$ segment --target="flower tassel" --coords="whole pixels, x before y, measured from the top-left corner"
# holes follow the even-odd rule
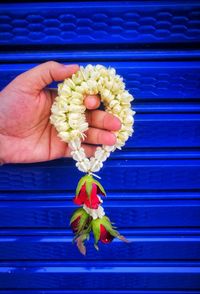
[[[74,203],[81,206],[80,208],[76,209],[72,216],[70,221],[70,225],[74,234],[75,234],[74,239],[80,252],[85,256],[86,252],[85,241],[89,240],[90,233],[93,233],[94,237],[94,247],[99,251],[98,243],[99,241],[105,244],[110,243],[115,237],[125,242],[129,242],[126,238],[120,234],[112,224],[109,218],[105,214],[103,207],[101,205],[103,201],[101,199],[99,194],[106,197],[106,193],[103,187],[91,174],[87,174],[79,180],[76,190],[76,195],[74,198]]]

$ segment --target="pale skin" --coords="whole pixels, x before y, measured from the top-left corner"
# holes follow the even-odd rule
[[[70,157],[70,149],[66,143],[61,141],[57,134],[56,130],[49,120],[52,104],[57,94],[55,89],[51,89],[46,87],[54,81],[61,81],[72,76],[72,74],[79,70],[79,66],[75,64],[67,66],[53,61],[49,61],[33,68],[30,70],[19,75],[4,88],[0,93],[0,161],[3,163],[28,163],[46,161],[64,157]],[[89,129],[86,133],[87,137],[82,144],[88,158],[93,156],[96,148],[95,144],[115,145],[116,138],[112,131],[120,130],[121,124],[118,118],[102,110],[98,110],[100,103],[100,97],[91,95],[84,98],[84,103],[87,109],[86,113],[86,117],[89,124]]]

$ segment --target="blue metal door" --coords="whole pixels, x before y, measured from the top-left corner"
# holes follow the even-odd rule
[[[101,246],[98,253],[90,242],[86,258],[82,256],[71,242],[72,236],[69,226],[69,218],[75,207],[71,201],[80,175],[71,159],[61,159],[42,163],[24,164],[8,164],[0,167],[0,290],[2,294],[25,293],[29,294],[106,293],[126,294],[152,293],[200,293],[200,146],[200,49],[200,1],[130,1],[94,2],[57,2],[0,4],[0,85],[1,89],[20,73],[44,61],[53,60],[66,64],[77,63],[81,65],[92,64],[101,64],[115,67],[118,73],[124,77],[127,87],[134,96],[133,108],[138,112],[135,117],[134,134],[123,149],[114,153],[106,163],[99,174],[108,193],[108,197],[104,202],[107,211],[112,220],[117,224],[121,233],[132,241],[127,245],[115,239],[109,246]]]

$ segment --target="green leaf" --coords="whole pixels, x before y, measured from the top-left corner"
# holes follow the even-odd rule
[[[106,230],[110,232],[113,228],[111,223],[107,217],[105,215],[102,219],[102,222],[101,222],[103,226],[104,226]]]
[[[131,242],[124,237],[125,236],[119,235],[117,238],[124,242],[129,243]]]
[[[100,238],[100,229],[101,219],[98,219],[94,220],[93,218],[92,223],[92,228],[94,236],[95,242],[95,244],[97,244]]]
[[[86,181],[91,180],[92,176],[90,175],[86,175],[84,176],[79,180],[76,190],[76,195],[77,197],[82,187]]]
[[[70,220],[70,224],[76,219],[80,216],[83,215],[87,215],[86,211],[81,207],[81,208],[76,209],[72,215],[71,219]]]
[[[105,228],[112,236],[117,238],[124,242],[129,243],[129,242],[124,236],[120,235],[120,233],[116,230],[114,229],[117,227],[113,227],[112,224],[107,216],[104,216],[102,219],[102,223]]]
[[[79,181],[76,189],[76,196],[78,196],[81,189],[84,184],[85,180],[83,176]]]
[[[86,228],[78,233],[79,232],[76,233],[74,237],[74,241],[76,241],[80,236],[87,235],[88,238],[92,228],[91,226],[91,222],[90,222],[87,228]]]
[[[90,201],[91,196],[90,198],[91,195],[92,189],[92,182],[90,180],[86,180],[86,192],[88,196],[88,197]]]
[[[103,187],[100,183],[100,182],[94,179],[93,182],[94,180],[94,182],[99,188],[104,196],[106,196],[106,193]]]
[[[84,230],[88,231],[87,230],[90,224],[89,222],[87,228],[86,229],[86,225],[88,221],[88,218],[91,217],[87,214],[88,215],[84,215],[83,218],[82,216],[79,222],[79,227],[77,233],[79,233]]]

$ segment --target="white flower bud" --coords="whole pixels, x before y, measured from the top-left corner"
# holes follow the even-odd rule
[[[69,111],[71,112],[80,113],[84,113],[84,112],[86,109],[87,108],[83,105],[76,105],[72,103],[71,103],[69,107]]]
[[[90,166],[90,160],[89,159],[85,157],[83,160],[83,164],[84,164],[86,169],[89,170]]]
[[[119,113],[120,113],[122,109],[119,104],[117,106],[116,104],[113,108],[113,112],[114,114]]]
[[[108,71],[109,75],[113,77],[115,76],[116,72],[117,71],[113,68],[109,68]]]
[[[94,219],[100,218],[101,219],[105,214],[103,207],[99,205],[97,209],[94,209],[87,207],[84,203],[83,208],[83,209]]]
[[[85,170],[85,166],[81,163],[83,162],[76,162],[76,167],[82,172],[88,172]]]
[[[83,149],[81,147],[81,140],[78,138],[77,138],[75,139],[71,141],[70,141],[68,145],[69,145],[70,149],[75,150]]]
[[[90,64],[88,64],[85,68],[86,71],[91,72],[94,70],[95,70],[93,66]]]
[[[76,85],[75,84],[71,78],[67,78],[69,79],[65,79],[64,84],[65,85],[66,85],[71,89],[75,89]]]
[[[77,129],[72,129],[74,130],[70,131],[70,139],[73,140],[77,138],[80,138],[81,136],[81,134],[79,130]]]
[[[76,150],[78,151],[72,151],[71,154],[74,160],[79,161],[83,161],[85,158],[85,152],[81,150]]]
[[[122,141],[126,141],[127,140],[129,136],[128,132],[124,131],[123,132],[119,132],[118,136],[118,140],[119,139]]]
[[[114,99],[111,101],[110,100],[109,107],[112,108],[117,105],[119,105],[119,101],[118,101]]]
[[[66,84],[64,82],[62,89],[59,91],[58,92],[59,95],[63,95],[67,97],[71,96],[72,92],[70,87]]]
[[[81,161],[76,163],[76,165],[80,171],[87,172],[89,171],[90,167],[90,162],[88,158],[85,158]]]
[[[76,98],[79,102],[78,105],[79,103],[82,104],[83,96],[80,92],[72,91],[72,95],[73,103],[78,104],[73,101],[77,101],[75,100]]]
[[[102,98],[106,100],[108,96],[109,97],[111,94],[111,93],[108,89],[104,89],[101,93]]]
[[[106,151],[100,147],[97,147],[97,148],[94,155],[96,160],[98,160],[100,162],[104,162],[110,154],[110,153]]]
[[[102,147],[105,151],[110,152],[114,151],[115,150],[115,146],[112,146],[102,145]]]
[[[69,113],[68,118],[70,120],[79,120],[80,116],[80,114],[78,113]]]
[[[124,124],[125,123],[129,124],[130,122],[130,124],[133,123],[134,119],[133,120],[133,116],[129,115],[127,115],[124,120]]]
[[[57,124],[57,128],[59,132],[66,131],[67,131],[69,127],[68,123],[61,121],[58,123]]]
[[[84,132],[87,130],[88,130],[88,123],[86,122],[82,122],[84,123],[79,124],[79,129],[78,127],[79,131]]]
[[[90,171],[95,172],[99,171],[102,167],[103,166],[102,162],[100,162],[95,158],[94,157],[90,159]]]
[[[73,129],[78,129],[79,125],[79,122],[76,120],[69,120],[68,122],[69,126]]]
[[[73,81],[76,85],[80,84],[83,80],[82,73],[81,75],[80,71],[76,72],[76,73],[72,75],[72,79]]]
[[[70,138],[70,136],[68,132],[61,131],[63,132],[59,132],[58,135],[63,141],[68,142]]]

